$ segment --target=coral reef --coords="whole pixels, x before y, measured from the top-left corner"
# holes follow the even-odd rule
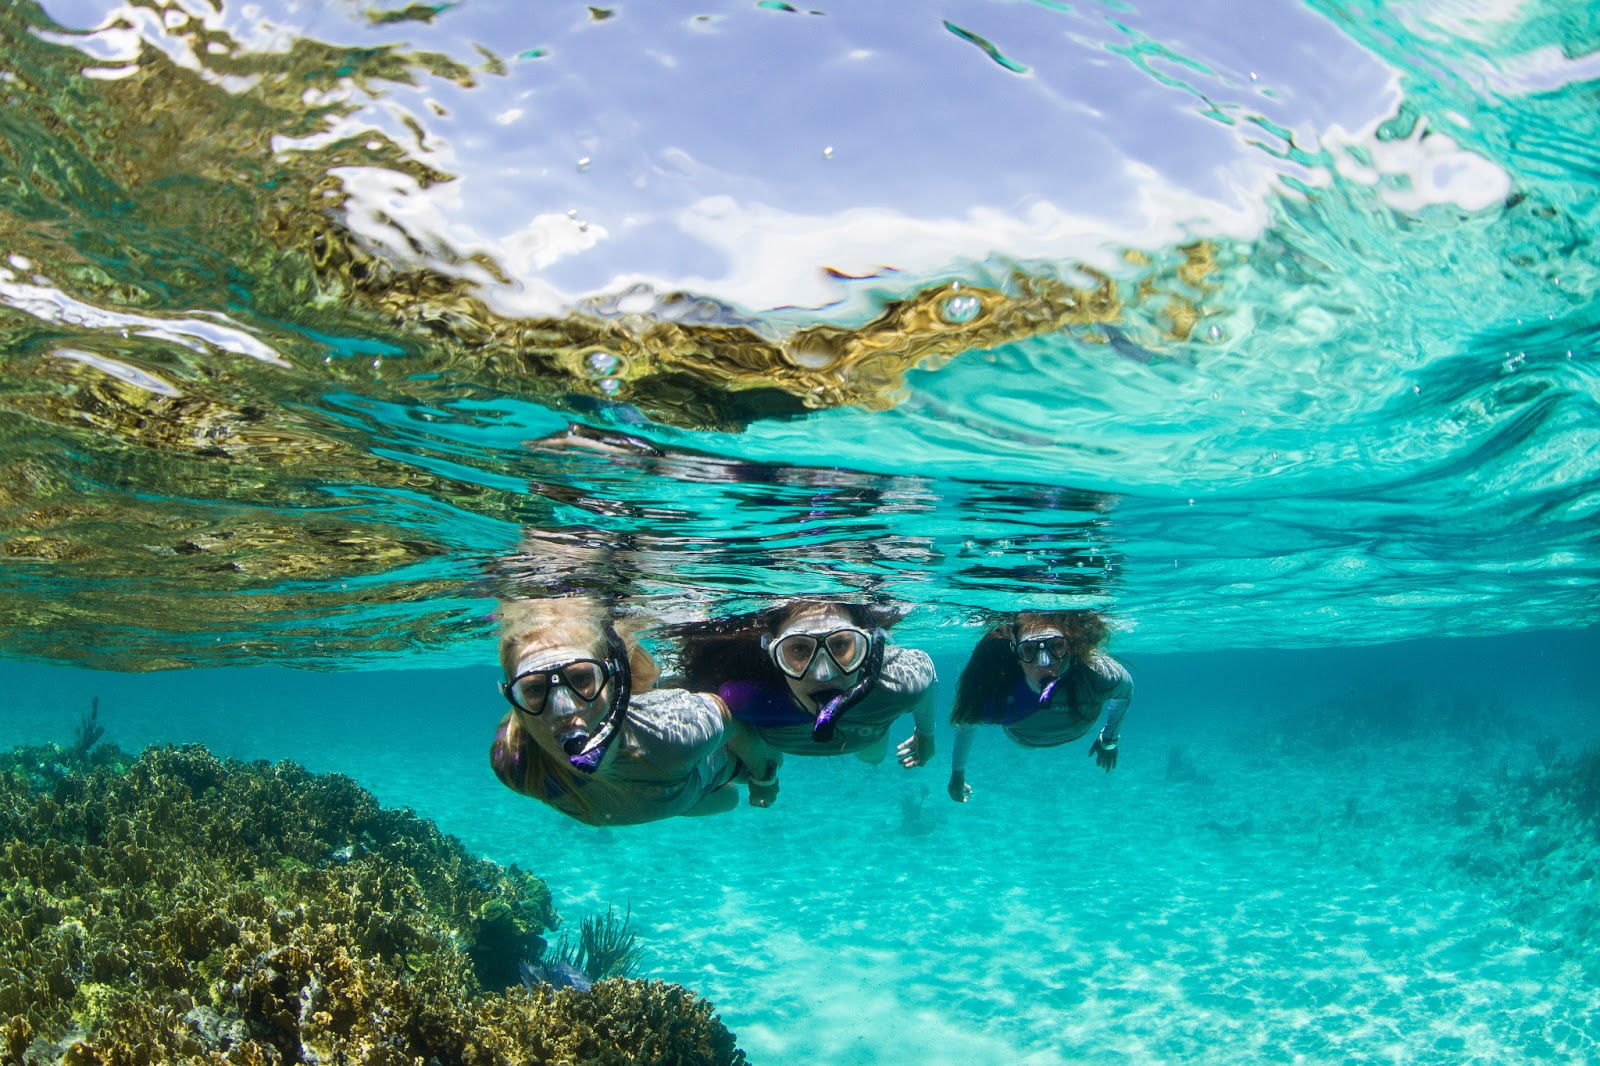
[[[386,810],[348,777],[312,774],[291,763],[242,763],[219,759],[199,746],[151,749],[135,760],[103,743],[86,771],[76,768],[69,748],[24,748],[0,757],[0,1062],[81,1066],[185,1061],[248,1064],[355,1062],[374,1064],[651,1063],[738,1064],[746,1060],[708,1005],[680,986],[635,980],[604,980],[587,992],[521,986],[516,962],[536,953],[556,920],[546,886],[526,872],[481,860],[410,811]]]
[[[1496,695],[1464,689],[1444,694],[1428,694],[1410,680],[1393,680],[1351,690],[1308,706],[1288,709],[1262,722],[1257,732],[1273,748],[1287,755],[1344,757],[1357,750],[1419,738],[1455,736],[1479,747],[1513,736],[1525,726]]]
[[[1507,905],[1510,916],[1527,930],[1532,944],[1540,949],[1566,951],[1579,960],[1588,979],[1600,985],[1600,832],[1600,749],[1591,749],[1574,757],[1554,757],[1549,767],[1497,782],[1489,797],[1462,788],[1450,809],[1454,820],[1465,827],[1464,839],[1450,857],[1451,864],[1488,884]]]

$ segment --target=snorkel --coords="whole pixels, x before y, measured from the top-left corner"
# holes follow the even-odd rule
[[[609,622],[605,628],[611,672],[612,696],[609,708],[592,734],[581,728],[571,729],[558,738],[572,768],[584,774],[592,774],[597,770],[626,715],[631,693],[631,671],[627,646]]]
[[[832,697],[819,707],[812,732],[813,741],[819,743],[829,743],[833,740],[837,718],[861,701],[876,684],[881,670],[885,651],[886,637],[883,629],[879,627],[873,630],[866,658],[860,668],[860,675],[856,683],[848,690]]]

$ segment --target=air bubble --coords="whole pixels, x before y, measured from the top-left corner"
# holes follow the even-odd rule
[[[1212,342],[1220,341],[1223,337],[1223,332],[1218,325],[1213,325],[1208,328],[1207,335]]]
[[[831,159],[834,154],[834,149],[832,145],[824,147],[822,153],[824,159]]]
[[[609,396],[614,395],[621,389],[622,383],[618,378],[606,378],[599,381],[598,384],[600,391]]]
[[[585,156],[578,159],[576,165],[578,171],[583,172],[587,171],[590,167],[592,162],[590,157]]]
[[[961,325],[969,323],[978,317],[982,310],[982,302],[978,297],[970,295],[960,295],[947,298],[940,307],[940,316],[945,322],[955,325]]]
[[[599,378],[608,377],[614,373],[619,365],[620,361],[616,355],[605,351],[593,351],[588,354],[585,361],[591,376]]]

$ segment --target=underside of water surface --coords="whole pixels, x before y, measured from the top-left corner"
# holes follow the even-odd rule
[[[1305,646],[1593,624],[1597,493],[1592,22],[1568,7],[1506,13],[1261,5],[1262,40],[1234,38],[1191,12],[973,4],[969,20],[743,5],[685,13],[328,8],[310,22],[290,8],[66,4],[7,8],[0,392],[7,647],[22,655],[121,669],[264,661],[332,665],[474,661],[496,596],[588,582],[652,619],[715,615],[790,593],[882,596],[910,606],[925,641],[1021,606],[1113,608],[1132,647]],[[570,425],[640,443],[629,449],[572,447]]]

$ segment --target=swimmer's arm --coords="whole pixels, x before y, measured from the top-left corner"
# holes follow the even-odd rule
[[[1103,684],[1109,683],[1110,691],[1106,693],[1103,705],[1105,720],[1099,735],[1102,745],[1115,747],[1120,733],[1120,729],[1130,705],[1133,692],[1133,682],[1131,676],[1123,666],[1108,656],[1100,656],[1095,665],[1096,680]]]
[[[761,781],[769,781],[775,778],[783,760],[782,753],[768,745],[758,732],[747,724],[732,717],[724,703],[716,697],[712,697],[722,709],[725,742],[730,754],[748,770],[751,776]]]
[[[914,734],[897,746],[897,756],[902,766],[912,768],[925,765],[931,761],[935,753],[934,712],[934,702],[936,689],[933,678],[918,694],[912,708],[914,724]]]
[[[958,802],[965,802],[971,796],[971,787],[965,783],[964,771],[966,763],[977,734],[976,727],[968,725],[957,725],[952,755],[952,770],[947,790],[952,799]]]
[[[750,792],[750,801],[753,806],[768,807],[775,801],[777,793],[777,778],[784,756],[764,741],[755,729],[733,717],[724,701],[715,696],[709,696],[721,710],[723,725],[723,736],[729,753],[744,769],[743,776],[736,772],[734,780],[745,780]],[[724,792],[735,794],[731,786],[726,786],[702,800],[702,805]],[[720,808],[705,813],[721,813]],[[690,814],[700,812],[697,806]]]

